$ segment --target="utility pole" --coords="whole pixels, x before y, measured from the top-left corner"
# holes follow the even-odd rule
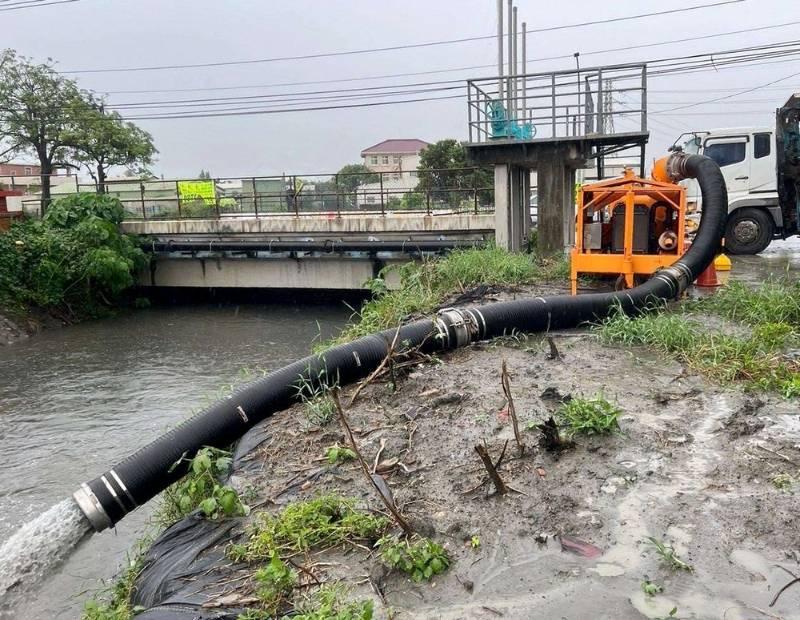
[[[521,74],[524,76],[527,72],[526,35],[527,30],[526,26],[526,22],[522,22],[521,39]],[[523,120],[527,113],[527,81],[523,76],[522,81],[522,106],[521,104]]]
[[[504,68],[503,51],[504,53],[503,28],[503,0],[497,0],[497,32],[498,54],[498,97],[501,103],[503,102],[504,98],[504,79],[503,81]]]
[[[507,0],[507,26],[508,46],[507,50],[508,54],[508,70],[507,93],[507,106],[506,106],[508,115],[511,116],[513,108],[513,87],[512,83],[513,67],[513,0]]]
[[[518,36],[518,7],[514,6],[513,9],[513,65],[513,116],[516,120],[519,115],[518,75],[518,55],[519,51]]]

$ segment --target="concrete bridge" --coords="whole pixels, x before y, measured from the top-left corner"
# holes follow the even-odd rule
[[[242,215],[224,216],[206,219],[148,219],[124,221],[123,231],[144,237],[143,247],[154,256],[149,272],[140,275],[140,285],[147,287],[318,289],[360,290],[385,267],[453,248],[481,245],[493,240],[495,220],[493,212],[351,212],[329,213]],[[386,283],[391,287],[397,285],[400,276],[390,273]]]

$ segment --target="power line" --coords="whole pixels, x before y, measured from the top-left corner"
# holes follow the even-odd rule
[[[761,88],[771,86],[778,83],[795,77],[800,76],[800,72],[797,72],[761,85],[736,92],[731,94],[711,99],[693,103],[655,112],[661,114],[695,107],[701,105],[723,101],[744,94],[750,93],[760,89]]]
[[[154,89],[117,90],[101,91],[108,95],[123,94],[148,94],[157,93],[223,91],[238,90],[265,89],[293,86],[308,86],[348,82],[370,81],[458,72],[490,68],[495,68],[495,64],[487,64],[414,72],[306,81],[250,85],[233,85],[227,86]],[[600,50],[581,52],[581,56],[600,55],[614,52],[655,47],[762,31],[800,25],[800,20],[795,21],[692,37]],[[527,64],[552,60],[572,59],[573,53],[561,55],[528,59]]]
[[[687,56],[670,58],[643,62],[663,68],[648,75],[671,74],[703,68],[712,68],[717,69],[731,65],[741,66],[754,59],[773,58],[781,54],[790,55],[800,55],[800,40],[712,52]],[[259,100],[273,100],[277,97],[305,97],[309,95],[327,95],[347,93],[387,91],[384,94],[404,94],[386,90],[394,88],[420,88],[424,87],[463,88],[463,80],[445,80],[388,85],[282,93],[239,96],[178,99],[155,101],[138,101],[113,104],[115,108],[150,107],[193,106],[204,103],[211,105],[229,104],[233,102],[251,102]],[[787,49],[776,49],[790,45],[795,46]],[[716,61],[706,59],[717,55]],[[530,87],[531,89],[540,88],[549,88],[549,85],[542,87]]]
[[[12,4],[0,4],[0,12],[7,12],[31,8],[35,8],[76,2],[80,0],[57,0],[46,2],[42,0],[25,0],[25,1]]]
[[[72,74],[122,72],[156,71],[179,69],[209,68],[227,66],[270,63],[356,55],[456,44],[481,40],[494,39],[496,35],[488,35],[382,47],[289,56],[232,61],[128,67],[85,69],[60,71],[61,73]],[[747,0],[721,0],[712,3],[627,16],[533,29],[527,31],[532,34],[562,30],[639,19],[698,10],[743,2]],[[64,1],[77,1],[75,0],[60,0]]]

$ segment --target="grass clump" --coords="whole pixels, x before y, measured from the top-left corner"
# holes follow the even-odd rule
[[[277,552],[273,552],[272,556],[269,562],[254,573],[253,578],[256,585],[255,593],[263,612],[274,617],[286,604],[287,600],[291,600],[293,589],[297,582],[297,573],[283,562]]]
[[[389,536],[378,541],[377,545],[380,549],[382,559],[389,567],[401,570],[410,576],[414,582],[427,581],[434,576],[443,572],[449,567],[450,561],[449,557],[443,546],[427,538],[415,536],[412,540]]]
[[[694,568],[689,564],[681,559],[677,554],[673,546],[667,544],[653,537],[648,537],[647,540],[655,549],[662,563],[668,568],[674,571],[682,570],[690,573],[694,573]]]
[[[513,253],[492,246],[488,248],[456,250],[441,258],[419,262],[412,262],[387,269],[399,272],[400,288],[389,291],[386,285],[387,270],[383,271],[379,277],[369,283],[373,299],[364,304],[357,316],[358,320],[352,323],[332,342],[320,345],[322,349],[350,341],[371,333],[396,326],[406,317],[417,314],[431,312],[446,300],[450,295],[480,284],[493,285],[517,285],[548,281],[564,281],[568,278],[569,266],[566,259],[540,260],[532,255]]]
[[[697,302],[696,307],[701,310],[712,312],[724,317],[750,325],[758,325],[764,323],[785,323],[796,327],[800,326],[800,283],[781,280],[769,280],[755,289],[740,282],[732,282],[712,296]]]
[[[282,555],[301,553],[311,548],[330,548],[346,541],[367,540],[377,540],[387,527],[388,521],[383,517],[373,515],[355,508],[355,500],[331,496],[324,496],[288,505],[278,515],[261,514],[252,528],[248,541],[240,545],[232,545],[227,553],[232,560],[249,562],[270,561],[276,551]]]
[[[337,445],[326,448],[325,453],[325,457],[330,465],[334,465],[339,463],[343,463],[347,461],[354,460],[356,456],[355,452],[349,448]]]
[[[138,543],[135,554],[128,559],[127,565],[115,581],[108,589],[98,592],[93,598],[86,601],[82,615],[82,620],[131,620],[141,609],[132,606],[131,599],[137,578],[144,566],[145,549],[149,544],[149,540],[143,540]]]
[[[783,492],[790,492],[793,486],[796,481],[794,477],[790,474],[786,473],[782,473],[773,477],[771,481],[774,487],[779,490]]]
[[[637,317],[630,317],[618,312],[603,321],[597,328],[603,341],[628,345],[645,345],[676,358],[694,370],[700,372],[721,383],[744,381],[752,388],[777,391],[787,398],[800,396],[800,364],[786,357],[782,351],[798,341],[800,332],[793,324],[771,320],[753,324],[750,335],[738,336],[712,331],[686,315],[657,310]],[[757,317],[759,311],[753,310],[748,316]],[[728,309],[728,301],[721,306]]]
[[[564,421],[570,435],[582,434],[587,435],[596,435],[612,433],[619,430],[618,418],[621,414],[621,410],[599,394],[591,398],[573,398],[560,406],[558,414]]]
[[[219,479],[228,473],[231,461],[230,453],[216,448],[204,447],[191,460],[187,476],[164,491],[161,504],[156,515],[156,521],[163,526],[168,526],[199,508],[207,518],[214,519],[230,516],[242,516],[248,513],[249,509],[242,501],[238,494],[232,487],[220,484]]]
[[[373,618],[374,609],[372,600],[360,601],[345,601],[346,593],[341,586],[326,584],[321,587],[306,601],[297,606],[297,614],[292,616],[292,620],[369,620]]]

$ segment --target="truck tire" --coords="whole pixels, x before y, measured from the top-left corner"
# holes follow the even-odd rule
[[[728,218],[725,231],[725,248],[728,253],[735,254],[756,254],[764,250],[772,241],[774,234],[774,224],[769,213],[763,209],[753,208],[741,208],[734,211]]]

